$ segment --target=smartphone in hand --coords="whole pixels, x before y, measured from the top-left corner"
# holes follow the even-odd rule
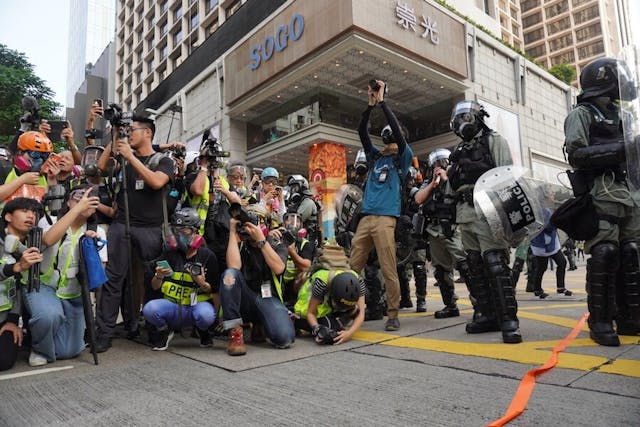
[[[170,270],[172,271],[168,274],[173,274],[173,271],[168,261],[164,260],[161,260],[156,262],[156,265],[161,268],[165,268]]]

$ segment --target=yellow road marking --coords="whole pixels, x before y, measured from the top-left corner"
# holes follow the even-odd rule
[[[482,357],[534,365],[542,365],[548,360],[551,350],[560,340],[525,342],[516,345],[510,344],[476,343],[413,337],[399,337],[393,334],[359,330],[352,337],[357,340],[390,346],[448,353],[462,355]],[[640,360],[618,359],[611,361],[604,357],[566,352],[559,354],[558,367],[586,371],[596,370],[602,372],[640,378]],[[575,325],[575,319],[563,319],[557,316],[535,315],[535,320],[547,319],[561,326],[568,324]],[[588,338],[578,338],[569,343],[568,348],[575,350],[580,347],[597,347],[594,342]],[[626,345],[640,344],[640,340],[636,337],[620,336],[621,344]]]

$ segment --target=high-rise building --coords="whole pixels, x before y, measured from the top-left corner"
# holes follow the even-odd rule
[[[632,43],[628,0],[522,0],[520,4],[524,34],[525,52],[548,68],[561,62],[575,66],[578,77],[584,65],[599,57],[618,55],[622,48]]]
[[[87,64],[95,64],[108,44],[113,40],[115,32],[115,14],[116,0],[70,0],[70,15],[69,26],[66,103],[68,108],[73,108],[75,95],[85,79],[87,71]]]
[[[187,58],[204,40],[210,36],[248,0],[161,0],[127,1],[119,0],[117,14],[116,91],[118,99],[126,107],[135,106],[151,92]]]
[[[480,25],[484,27],[497,37],[503,40],[519,50],[523,50],[522,27],[520,13],[520,0],[447,0],[448,3],[464,16],[468,16]]]

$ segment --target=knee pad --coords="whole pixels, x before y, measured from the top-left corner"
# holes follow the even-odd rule
[[[620,253],[617,245],[612,242],[606,241],[599,243],[591,248],[591,265],[597,266],[605,271],[614,272],[618,270],[620,261],[619,258]]]
[[[639,266],[639,253],[638,244],[633,238],[628,240],[624,240],[621,244],[621,253],[622,265],[625,270],[632,271],[637,271]]]
[[[415,276],[416,280],[419,278],[426,278],[427,274],[426,272],[426,268],[424,263],[417,263],[413,265],[414,278]]]
[[[484,260],[486,266],[489,273],[492,277],[497,277],[503,275],[507,275],[512,276],[507,262],[506,253],[502,250],[487,250],[483,255]]]

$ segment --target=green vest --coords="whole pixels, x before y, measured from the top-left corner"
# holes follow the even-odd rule
[[[6,311],[10,310],[13,306],[13,302],[15,298],[17,290],[16,285],[16,280],[13,275],[0,282],[0,312]],[[5,264],[10,263],[14,263],[15,259],[9,254],[5,254],[0,260],[0,268],[3,268]]]
[[[86,230],[85,224],[74,233],[65,236],[59,244],[55,255],[51,260],[46,270],[40,277],[42,283],[56,290],[56,295],[62,299],[72,299],[81,296],[81,286],[76,275],[79,271],[79,266],[72,270],[69,278],[69,270],[74,259],[79,263],[79,255],[78,250],[79,240]]]
[[[195,208],[201,220],[202,224],[200,227],[199,232],[200,235],[204,235],[205,220],[207,216],[209,204],[211,200],[210,196],[210,192],[211,186],[210,181],[208,178],[205,180],[205,184],[202,196],[197,196],[193,195],[190,197],[188,197],[189,205]],[[221,176],[218,176],[223,186],[228,190],[229,188],[229,184],[225,178]]]
[[[211,299],[211,293],[204,293],[198,288],[194,288],[194,282],[190,274],[185,272],[174,272],[169,276],[165,277],[161,286],[161,291],[166,299],[174,303],[181,305],[192,305],[192,295],[195,295],[195,302],[202,302]]]
[[[322,269],[317,271],[311,276],[307,278],[301,287],[298,293],[298,298],[294,308],[295,313],[302,318],[306,318],[308,311],[309,303],[312,293],[313,284],[317,278],[326,283],[329,291],[330,289],[331,280],[337,275],[343,272],[345,270],[332,270]],[[329,301],[329,292],[327,292],[323,302],[317,306],[317,318],[323,317],[331,313],[333,310]]]
[[[283,275],[283,279],[285,283],[289,283],[295,280],[298,270],[293,260],[290,255],[287,256],[286,266],[285,271]],[[300,250],[302,250],[309,240],[303,239],[300,246]]]

